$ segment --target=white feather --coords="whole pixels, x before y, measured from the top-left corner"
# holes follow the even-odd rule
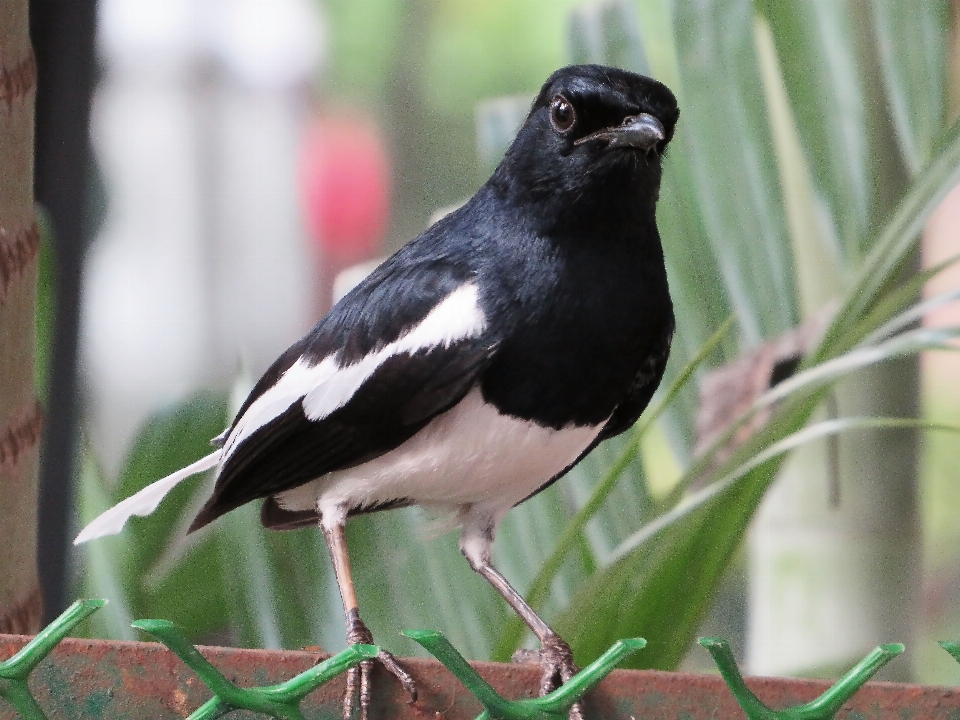
[[[417,325],[392,343],[346,367],[339,366],[332,355],[311,366],[303,357],[292,365],[279,379],[275,385],[254,401],[237,423],[224,446],[224,458],[229,457],[236,447],[260,428],[280,415],[295,402],[302,399],[304,412],[310,421],[319,421],[346,404],[369,377],[391,356],[425,350],[439,346],[448,347],[456,341],[479,335],[485,327],[485,318],[479,304],[479,292],[475,283],[468,283],[456,289],[445,298]]]
[[[479,291],[476,284],[468,283],[455,290],[441,302],[415,327],[392,344],[395,348],[390,354],[414,351],[439,346],[448,347],[458,340],[479,335],[485,327],[485,318],[479,304]]]
[[[77,545],[104,536],[117,534],[121,531],[128,519],[134,515],[145,516],[154,512],[165,496],[184,479],[214,467],[220,460],[223,451],[218,449],[205,457],[151,484],[104,512],[85,527],[73,542]]]
[[[346,404],[367,379],[391,356],[439,347],[448,347],[456,341],[479,335],[485,327],[485,318],[479,306],[479,292],[476,284],[470,283],[460,287],[445,298],[417,325],[410,331],[377,352],[365,357],[359,362],[338,370],[335,375],[306,394],[303,400],[305,414],[311,421],[319,421]]]
[[[312,388],[325,382],[337,372],[336,363],[332,355],[313,367],[302,358],[285,371],[274,385],[254,401],[237,421],[224,446],[224,458],[229,457],[237,446],[259,429],[280,415],[292,405],[299,400]]]
[[[387,357],[388,346],[379,352],[366,356],[356,363],[337,370],[335,375],[318,385],[303,396],[304,415],[312,421],[319,421],[347,403],[360,387],[375,371]]]

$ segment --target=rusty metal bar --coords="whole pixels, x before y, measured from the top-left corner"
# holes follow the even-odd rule
[[[212,697],[194,673],[161,644],[69,639],[63,641],[30,677],[33,694],[52,720],[169,720],[186,717]],[[659,672],[617,670],[601,682],[586,700],[587,717],[598,720],[708,720],[743,719],[744,714],[719,676]],[[474,720],[483,709],[460,682],[436,661],[416,658],[404,660],[421,689],[421,698],[414,706],[406,705],[407,695],[391,676],[377,670],[374,679],[374,703],[370,717],[403,720]],[[955,720],[960,714],[960,689],[889,683],[868,683],[838,713],[839,720]],[[264,685],[284,681],[310,668],[321,656],[306,652],[200,648],[205,656],[231,681],[243,686]],[[829,682],[755,678],[746,681],[750,689],[770,707],[779,708],[810,702],[830,687]],[[504,698],[533,698],[539,683],[538,667],[475,662],[474,667]],[[308,696],[301,707],[307,720],[340,718],[345,678],[339,677]],[[0,658],[10,657],[26,643],[27,637],[0,635]],[[12,708],[0,699],[0,720],[15,720]],[[239,712],[231,717],[253,719],[253,714]]]

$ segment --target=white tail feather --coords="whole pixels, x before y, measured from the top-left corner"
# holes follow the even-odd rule
[[[223,451],[219,449],[189,465],[151,484],[107,510],[87,525],[73,542],[77,545],[104,536],[118,534],[123,528],[128,519],[134,515],[145,516],[154,512],[166,495],[183,480],[213,467],[219,462]]]

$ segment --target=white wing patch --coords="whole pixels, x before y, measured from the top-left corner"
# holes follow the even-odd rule
[[[154,512],[162,500],[174,487],[187,478],[214,467],[220,460],[223,450],[218,450],[164,478],[158,480],[104,512],[84,528],[74,541],[76,545],[104,536],[117,534],[121,531],[128,519],[134,515],[145,516]]]
[[[421,322],[399,338],[356,363],[343,367],[339,366],[332,355],[313,366],[302,358],[292,365],[279,379],[276,384],[251,404],[228,438],[224,450],[224,459],[228,457],[236,447],[260,428],[280,415],[295,402],[302,399],[305,416],[312,421],[319,421],[345,405],[369,377],[391,356],[439,347],[449,347],[454,342],[479,335],[485,329],[485,317],[479,305],[479,292],[475,283],[468,283],[458,288],[441,301]]]

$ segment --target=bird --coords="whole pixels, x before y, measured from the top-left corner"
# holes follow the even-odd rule
[[[621,69],[590,64],[560,68],[545,81],[507,152],[487,182],[464,205],[433,224],[377,267],[267,369],[207,456],[136,493],[93,520],[77,537],[76,544],[120,531],[131,515],[149,515],[172,488],[191,475],[215,469],[215,488],[189,528],[192,533],[245,503],[260,500],[262,524],[276,531],[318,525],[327,544],[343,602],[348,643],[374,642],[360,614],[347,548],[344,524],[352,516],[416,504],[460,527],[459,546],[469,565],[492,585],[541,642],[542,695],[570,679],[577,670],[569,645],[534,611],[491,562],[496,527],[511,508],[555,483],[601,442],[631,428],[650,401],[665,372],[675,323],[656,211],[665,153],[680,115],[676,98],[662,82]],[[371,660],[350,671],[343,717],[369,712]],[[377,658],[416,699],[414,680],[391,654],[382,650]],[[570,717],[583,717],[579,704]]]

